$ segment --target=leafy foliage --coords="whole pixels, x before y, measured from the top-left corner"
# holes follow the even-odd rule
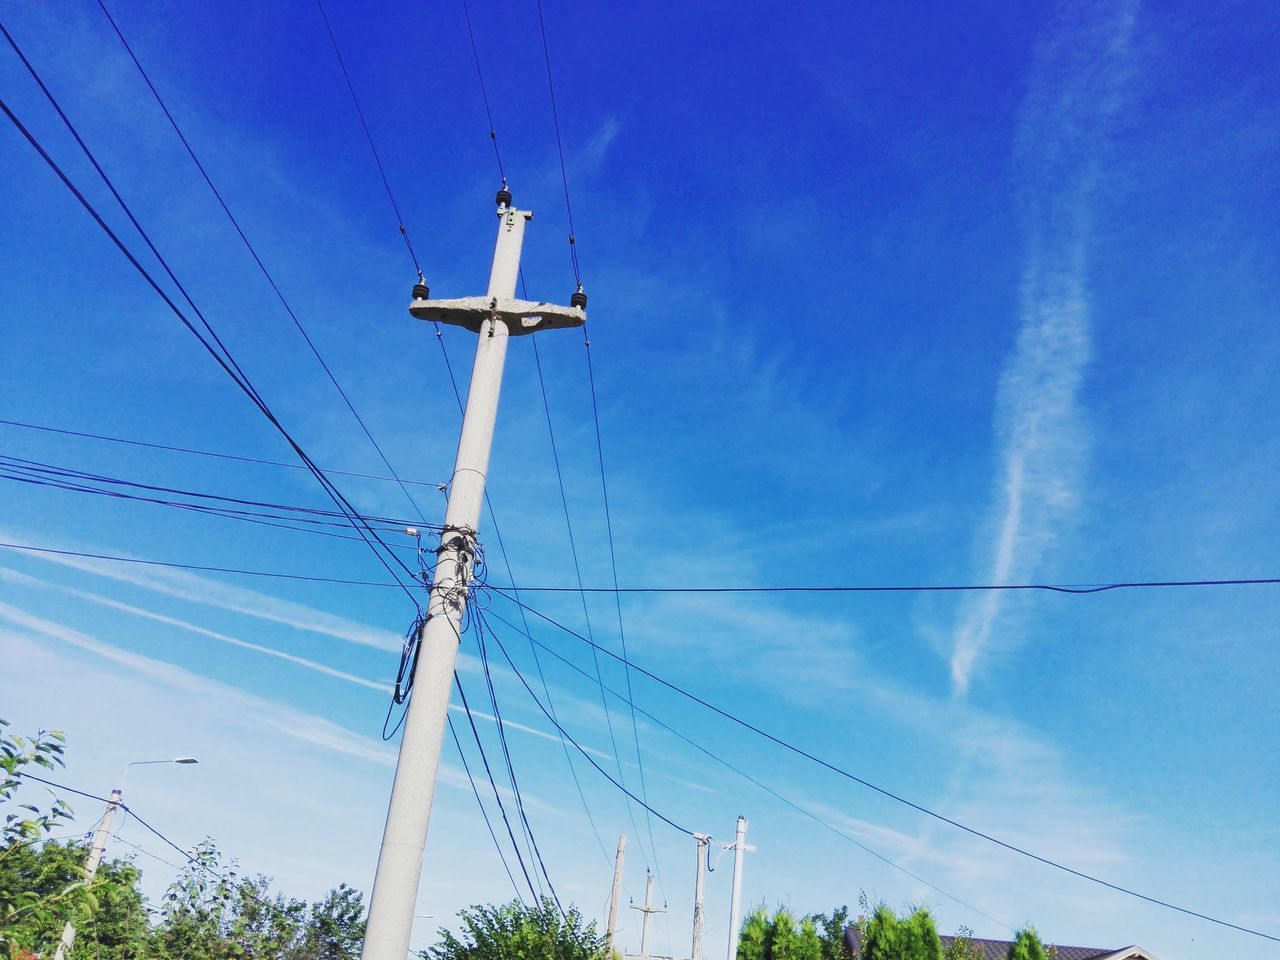
[[[770,918],[763,907],[757,907],[746,919],[739,937],[738,960],[824,960],[824,947],[818,927],[812,916],[799,920],[787,909],[780,909]]]
[[[943,948],[943,960],[980,960],[982,954],[980,949],[973,941],[972,930],[962,925],[957,932]]]
[[[807,919],[814,924],[819,939],[821,951],[821,960],[854,960],[845,935],[850,923],[849,909],[846,904],[832,910],[830,916],[819,913],[811,914]]]
[[[880,904],[872,912],[864,893],[859,901],[864,911],[857,921],[861,942],[858,960],[977,960],[982,954],[973,942],[971,930],[964,927],[943,946],[933,918],[927,909],[920,907],[907,914],[899,916],[886,905]]]
[[[498,906],[474,906],[460,912],[462,928],[457,935],[441,928],[439,944],[418,954],[425,960],[565,960],[608,960],[607,937],[597,932],[594,923],[585,924],[579,912],[571,907],[563,917],[551,898],[544,898],[537,906],[529,907],[517,900]]]
[[[771,925],[767,912],[762,905],[753,910],[745,920],[739,937],[737,960],[767,960],[770,945]]]
[[[1034,928],[1028,927],[1017,932],[1009,953],[1010,960],[1048,960],[1048,955],[1043,944]]]
[[[0,804],[4,814],[0,845],[0,960],[28,960],[52,956],[66,921],[73,920],[77,935],[69,960],[353,960],[358,958],[365,930],[362,894],[343,884],[312,905],[271,891],[269,878],[240,876],[234,862],[226,864],[210,839],[193,849],[190,861],[164,894],[158,909],[150,910],[140,890],[141,871],[132,861],[104,858],[92,884],[86,883],[84,865],[89,848],[81,839],[63,840],[50,833],[70,818],[71,808],[55,798],[42,805],[26,800],[35,785],[22,775],[34,767],[53,770],[64,765],[64,738],[58,731],[40,732],[33,739],[9,734],[7,722],[0,720]]]

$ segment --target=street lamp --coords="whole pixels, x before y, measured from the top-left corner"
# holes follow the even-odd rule
[[[95,831],[94,838],[85,866],[85,882],[91,884],[95,877],[110,833],[111,825],[117,810],[121,804],[124,785],[131,767],[137,765],[164,764],[173,763],[186,765],[199,763],[197,758],[188,756],[162,760],[132,761],[127,764],[120,781],[120,786],[112,790],[106,809]],[[53,960],[65,960],[70,955],[75,937],[75,930],[73,922],[69,920],[64,927],[63,932]]]
[[[188,765],[200,763],[198,759],[194,757],[179,757],[170,759],[139,761],[133,761],[126,764],[124,775],[121,777],[120,785],[113,793],[122,795],[125,782],[131,767],[137,765],[167,764],[172,763]]]

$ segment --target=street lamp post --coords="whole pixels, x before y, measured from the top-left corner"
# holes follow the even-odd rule
[[[90,885],[95,877],[109,837],[112,823],[117,810],[121,805],[124,785],[131,767],[137,765],[178,763],[179,764],[195,764],[199,762],[195,757],[180,757],[165,760],[135,761],[128,763],[120,781],[120,786],[112,790],[107,806],[95,830],[93,842],[85,866],[85,882]],[[65,925],[59,944],[54,956],[54,960],[65,960],[70,954],[75,938],[75,930],[73,920],[69,919]]]

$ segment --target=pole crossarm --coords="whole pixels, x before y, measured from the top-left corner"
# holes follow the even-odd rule
[[[463,327],[478,334],[488,321],[502,320],[511,336],[534,333],[543,330],[582,327],[587,319],[582,308],[510,298],[476,296],[441,300],[414,299],[409,308],[410,314],[420,320],[438,322]]]

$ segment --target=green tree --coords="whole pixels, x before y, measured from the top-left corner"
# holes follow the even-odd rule
[[[84,865],[89,846],[79,841],[63,843],[48,840],[40,844],[26,844],[10,848],[0,862],[0,888],[25,890],[30,897],[52,904],[48,909],[29,911],[12,919],[4,934],[15,945],[27,950],[49,953],[56,944],[68,919],[73,920],[78,931],[71,960],[90,957],[106,960],[135,955],[148,936],[145,902],[137,889],[140,873],[132,862],[104,858],[91,889],[83,889]],[[59,894],[69,889],[84,890],[82,897],[59,899]]]
[[[342,883],[320,901],[312,905],[307,924],[303,929],[300,942],[289,960],[355,960],[360,954],[366,926],[362,893]]]
[[[1018,931],[1009,953],[1010,960],[1048,960],[1048,955],[1042,942],[1034,928],[1027,927]]]
[[[923,907],[901,918],[885,905],[881,903],[868,920],[863,930],[861,960],[943,960],[943,950],[932,915]]]
[[[800,949],[800,931],[793,915],[786,908],[777,910],[772,919],[767,960],[797,960]]]
[[[943,950],[943,960],[980,960],[981,951],[973,941],[972,930],[962,925]]]
[[[832,910],[830,916],[819,913],[811,914],[808,919],[814,924],[820,942],[821,960],[853,960],[853,955],[849,948],[846,932],[850,924],[847,904]]]
[[[905,956],[901,953],[899,922],[898,918],[888,906],[881,903],[867,920],[863,933],[862,947],[860,953],[861,960],[901,960]]]
[[[553,900],[544,897],[538,905],[531,907],[517,901],[498,906],[477,905],[460,912],[461,929],[457,935],[443,928],[439,932],[441,943],[418,954],[425,960],[566,960],[609,960],[607,938],[596,931],[595,923],[585,923],[579,911],[572,907],[562,916]]]
[[[902,960],[943,960],[942,944],[933,917],[927,909],[920,907],[900,923]]]
[[[750,913],[744,922],[740,933],[736,960],[767,960],[771,946],[772,927],[768,914],[763,906],[759,906]]]
[[[0,957],[12,957],[16,951],[44,950],[57,939],[68,918],[98,928],[98,936],[113,945],[124,937],[120,923],[109,923],[104,905],[127,917],[134,902],[126,895],[136,882],[136,871],[115,862],[106,863],[91,885],[84,874],[85,849],[77,845],[66,846],[54,842],[50,832],[70,819],[72,810],[61,798],[34,802],[33,794],[46,792],[25,775],[56,770],[65,765],[65,737],[59,730],[39,731],[33,738],[10,733],[8,722],[0,718],[0,808],[5,812],[0,831]],[[110,947],[99,954],[111,956]]]
[[[740,930],[737,960],[823,960],[823,945],[817,926],[811,916],[799,921],[788,909],[780,908],[771,919],[762,905],[751,911]]]

